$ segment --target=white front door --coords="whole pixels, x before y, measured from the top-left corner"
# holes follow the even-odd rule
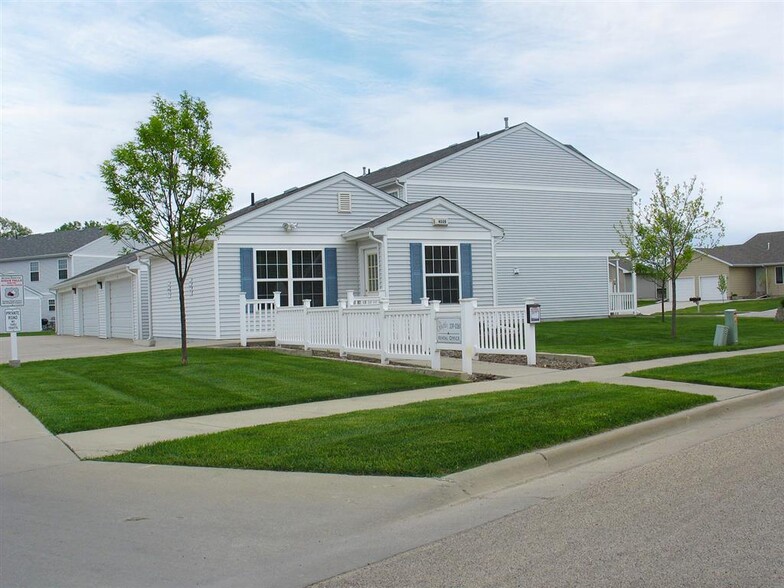
[[[380,287],[379,282],[379,257],[377,248],[373,248],[364,250],[363,259],[363,295],[368,296],[377,295]]]

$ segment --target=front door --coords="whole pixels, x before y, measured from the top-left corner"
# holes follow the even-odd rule
[[[374,248],[364,250],[363,273],[363,295],[368,296],[373,296],[378,295],[379,289],[379,261],[378,250]]]

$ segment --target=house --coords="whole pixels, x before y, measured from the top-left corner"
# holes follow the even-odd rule
[[[63,231],[0,239],[0,273],[22,275],[25,282],[25,305],[22,309],[23,330],[41,331],[41,319],[52,321],[56,318],[57,302],[51,288],[60,281],[80,273],[117,256],[121,245],[112,242],[102,229],[89,228],[81,230]]]
[[[417,303],[425,297],[453,305],[463,298],[476,297],[479,305],[519,305],[526,297],[538,297],[547,318],[608,315],[609,258],[620,245],[614,227],[626,215],[636,189],[571,148],[524,123],[358,177],[344,172],[251,204],[223,218],[221,235],[212,240],[210,252],[195,261],[188,276],[185,291],[189,338],[237,339],[240,331],[240,295],[248,299],[272,299],[280,291],[282,306],[300,305],[307,299],[314,306],[332,306],[352,292],[359,296],[379,296],[395,304]],[[180,333],[177,286],[170,262],[141,253],[115,260],[58,284],[57,291],[72,316],[58,320],[58,333],[150,340],[156,337],[178,337]]]
[[[619,258],[615,258],[609,260],[609,275],[610,287],[613,292],[629,292],[636,291],[636,296],[638,300],[660,300],[666,296],[666,290],[664,290],[652,280],[639,275],[635,275],[631,262],[627,259]]]
[[[704,301],[723,300],[718,288],[719,275],[726,276],[728,289],[727,296],[734,295],[745,298],[765,296],[784,296],[784,231],[757,234],[741,245],[730,245],[696,250],[693,260],[676,281],[676,298],[680,301],[687,300],[691,297],[698,296]]]

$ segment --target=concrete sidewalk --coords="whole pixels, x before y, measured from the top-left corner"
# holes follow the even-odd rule
[[[513,366],[475,362],[475,369],[479,372],[501,365],[508,374],[513,370],[515,375],[502,379],[360,397],[333,400],[279,407],[191,417],[104,429],[64,434],[58,437],[81,458],[99,457],[132,449],[145,444],[251,426],[326,416],[364,410],[392,407],[416,402],[507,390],[568,381],[597,382],[643,386],[712,395],[721,401],[757,394],[754,390],[721,387],[626,377],[627,372],[735,356],[784,351],[784,345],[772,347],[657,359],[630,363],[599,366],[565,371],[524,366]],[[444,368],[449,369],[450,363],[461,361],[444,357]]]

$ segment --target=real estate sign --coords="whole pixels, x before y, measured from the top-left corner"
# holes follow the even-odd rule
[[[20,275],[4,275],[0,277],[0,306],[4,307],[19,306],[24,306],[24,278]]]

